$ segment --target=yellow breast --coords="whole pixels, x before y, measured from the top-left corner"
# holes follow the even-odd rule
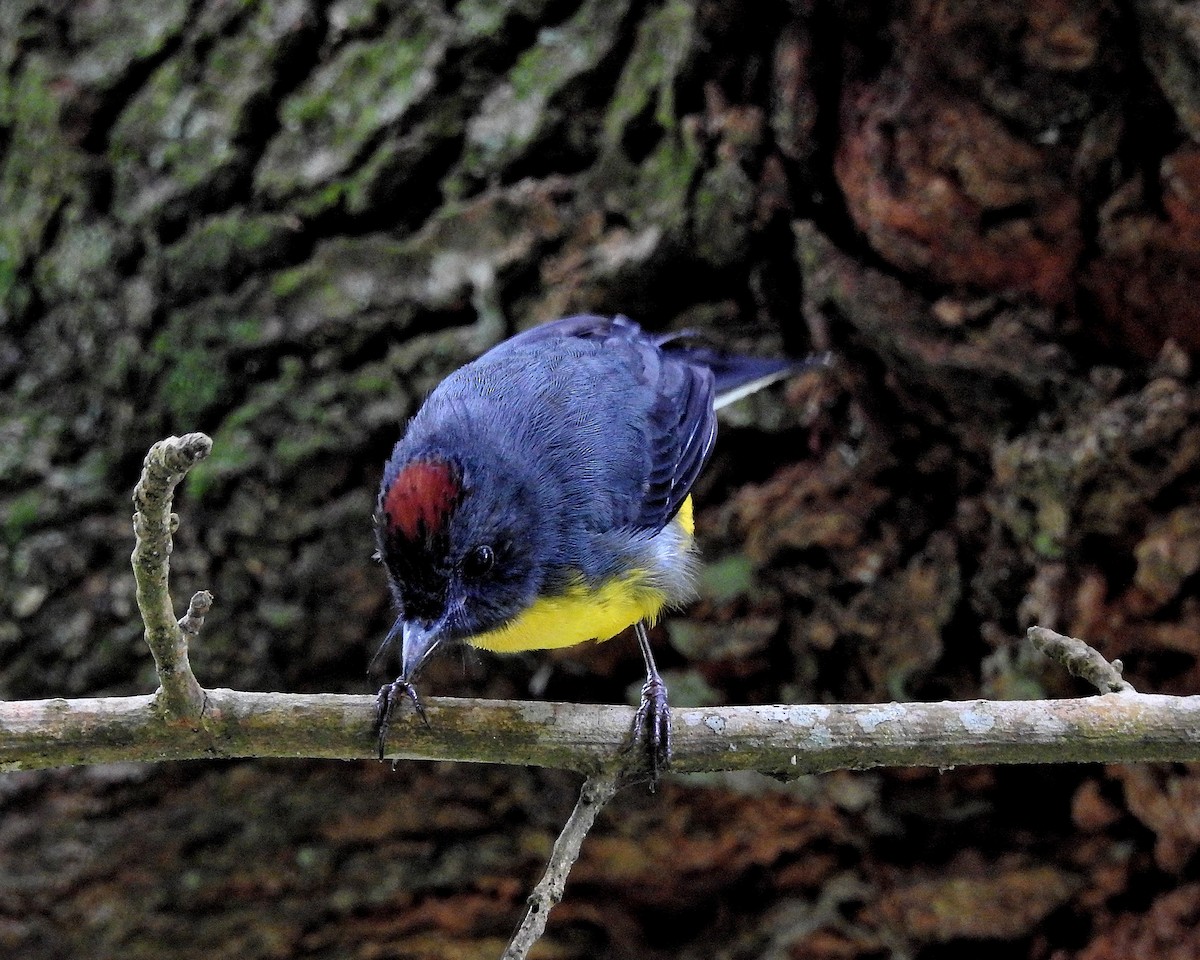
[[[540,598],[505,626],[468,639],[470,645],[498,652],[512,652],[570,646],[586,641],[608,639],[639,620],[655,621],[666,603],[666,594],[649,584],[649,571],[632,570],[596,587],[578,583],[557,595]],[[690,537],[694,529],[692,503],[689,495],[674,520]]]

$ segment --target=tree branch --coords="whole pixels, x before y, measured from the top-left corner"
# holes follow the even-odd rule
[[[550,910],[561,901],[569,872],[578,858],[583,841],[599,813],[618,791],[620,775],[615,768],[586,779],[576,805],[554,844],[545,873],[528,899],[529,909],[500,960],[525,960],[531,948],[544,932]]]
[[[196,719],[203,709],[204,693],[191,670],[184,627],[193,638],[212,600],[211,594],[196,594],[182,625],[176,620],[170,597],[168,581],[172,536],[179,520],[171,511],[174,489],[190,468],[210,453],[213,441],[202,433],[193,433],[160,441],[150,449],[145,459],[141,476],[133,494],[135,545],[131,558],[136,585],[136,599],[145,627],[145,637],[153,655],[160,683],[159,704],[167,714],[179,718]]]
[[[782,776],[882,766],[935,766],[1006,763],[1200,761],[1200,698],[1130,693],[1065,700],[709,707],[674,710],[673,772],[752,770]],[[376,756],[374,696],[256,693],[217,689],[206,691],[204,712],[195,723],[180,724],[161,714],[151,696],[0,702],[0,770],[14,770],[105,762],[247,757],[369,759]],[[595,773],[609,764],[626,743],[635,710],[627,706],[432,698],[427,701],[428,729],[408,711],[396,718],[389,740],[389,758],[532,765]]]

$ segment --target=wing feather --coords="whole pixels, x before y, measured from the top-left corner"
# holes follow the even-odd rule
[[[675,335],[648,336],[637,323],[623,316],[578,315],[543,324],[517,335],[495,348],[493,353],[523,350],[538,343],[557,338],[574,338],[598,343],[602,349],[625,356],[631,390],[640,391],[643,402],[633,406],[640,416],[645,411],[645,466],[640,502],[630,503],[627,517],[632,528],[654,533],[665,527],[679,510],[712,452],[716,431],[714,375],[705,365],[688,362],[686,354],[664,351],[661,346],[676,339]]]
[[[713,408],[714,387],[712,375],[708,370],[681,362],[659,352],[658,376],[655,382],[648,384],[656,393],[648,421],[649,467],[643,498],[635,523],[636,527],[657,532],[667,525],[679,510],[712,452],[716,434],[716,417]],[[656,346],[648,345],[648,349],[659,350]]]

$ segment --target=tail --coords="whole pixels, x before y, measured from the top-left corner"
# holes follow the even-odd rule
[[[690,363],[707,368],[713,373],[715,381],[715,394],[714,409],[719,410],[774,383],[787,379],[811,368],[830,366],[832,356],[827,352],[801,359],[785,358],[762,358],[726,353],[707,346],[680,344],[680,334],[671,334],[659,341],[660,345],[667,346],[671,353]]]

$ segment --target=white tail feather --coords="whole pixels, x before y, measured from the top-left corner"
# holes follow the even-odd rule
[[[828,366],[831,362],[831,354],[827,353],[815,354],[793,366],[786,367],[722,392],[714,399],[714,410],[718,411],[750,395],[775,383],[789,378],[807,369]]]

